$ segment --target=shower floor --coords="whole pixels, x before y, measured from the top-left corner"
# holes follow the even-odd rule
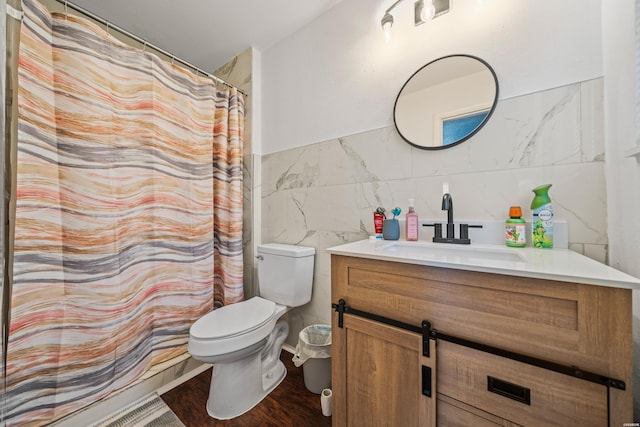
[[[212,370],[209,369],[166,393],[160,396],[187,427],[228,426],[248,427],[265,426],[283,427],[288,426],[305,426],[314,427],[331,426],[331,417],[326,417],[322,415],[320,403],[320,396],[309,392],[304,385],[302,367],[298,368],[291,362],[292,354],[286,351],[282,351],[281,358],[287,370],[287,375],[285,379],[277,388],[255,407],[247,413],[234,419],[222,421],[213,419],[207,414],[206,407]]]

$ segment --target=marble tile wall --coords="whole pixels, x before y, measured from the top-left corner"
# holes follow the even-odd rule
[[[472,139],[451,149],[436,151],[419,150],[404,142],[392,126],[262,156],[262,184],[256,187],[262,194],[261,232],[263,242],[278,242],[311,246],[317,249],[313,296],[310,303],[289,313],[290,333],[288,343],[295,345],[299,330],[311,323],[330,323],[330,258],[325,249],[335,245],[366,238],[373,233],[372,213],[378,205],[390,209],[398,205],[406,212],[409,198],[416,198],[416,209],[421,219],[445,220],[445,214],[440,208],[443,183],[447,183],[454,200],[455,220],[505,220],[510,206],[520,205],[527,220],[531,215],[532,188],[545,183],[553,183],[550,191],[556,218],[568,222],[570,248],[602,262],[606,261],[607,247],[603,128],[603,81],[596,79],[511,99],[501,100],[489,123]],[[420,238],[430,238],[426,231]]]

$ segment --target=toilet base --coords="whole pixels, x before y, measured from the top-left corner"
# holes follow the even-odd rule
[[[279,385],[286,378],[286,370],[282,362],[278,362],[281,367],[281,373],[277,376],[273,376],[269,381],[269,388],[263,389],[261,385],[250,392],[243,391],[241,387],[243,382],[241,376],[235,375],[237,384],[230,387],[235,387],[235,390],[231,389],[227,390],[215,390],[215,386],[216,382],[212,379],[209,397],[207,403],[207,413],[215,419],[224,420],[235,418],[249,411],[259,403]],[[219,380],[226,374],[218,372],[217,380]],[[236,372],[234,369],[226,370],[229,373]],[[261,378],[259,372],[257,378]],[[216,374],[215,367],[214,368],[214,375]]]
[[[288,333],[288,324],[282,321],[277,323],[267,340],[266,345],[255,346],[253,350],[239,360],[221,362],[214,364],[207,406],[207,412],[213,418],[222,420],[231,419],[246,413],[260,402],[280,384],[286,376],[287,370],[279,359],[282,345]]]

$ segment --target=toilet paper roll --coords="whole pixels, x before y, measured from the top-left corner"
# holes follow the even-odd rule
[[[322,414],[325,416],[331,416],[332,414],[332,390],[330,389],[323,389],[321,395],[321,402]]]

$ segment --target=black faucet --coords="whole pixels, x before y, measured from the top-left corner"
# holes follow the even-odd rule
[[[448,193],[444,193],[442,200],[442,205],[441,209],[447,211],[446,239],[450,239],[449,238],[453,239],[455,236],[455,232],[453,220],[453,201],[452,196]]]
[[[478,225],[460,224],[460,237],[455,239],[455,225],[453,219],[453,200],[451,194],[445,193],[442,199],[442,205],[441,209],[447,211],[446,237],[442,237],[442,224],[437,223],[435,224],[423,224],[423,226],[434,226],[434,233],[433,242],[440,243],[466,244],[470,244],[470,240],[468,234],[468,228],[482,228],[482,225]]]

